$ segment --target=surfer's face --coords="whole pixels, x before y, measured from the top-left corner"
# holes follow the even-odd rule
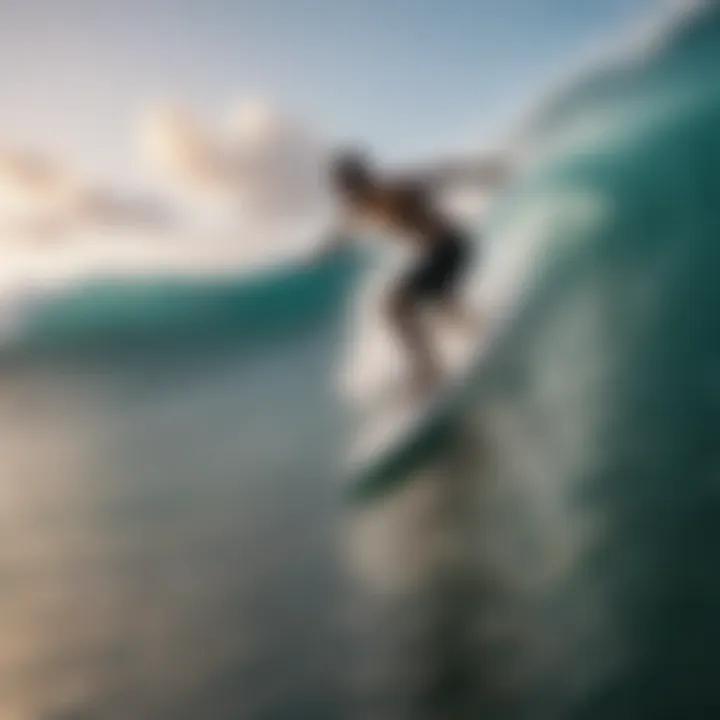
[[[372,186],[372,182],[370,173],[365,165],[357,161],[341,161],[337,163],[333,169],[333,183],[337,191],[342,195],[350,200],[359,199],[365,196]]]

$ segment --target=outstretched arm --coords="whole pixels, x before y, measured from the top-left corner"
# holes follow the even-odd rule
[[[352,242],[353,236],[354,223],[350,217],[343,217],[325,236],[318,245],[312,254],[312,262],[320,262],[346,247]]]
[[[438,162],[415,168],[405,174],[406,179],[419,183],[432,192],[445,192],[457,189],[465,189],[474,188],[480,190],[493,190],[498,188],[508,181],[512,173],[512,164],[509,158],[499,155],[473,158],[467,158]]]

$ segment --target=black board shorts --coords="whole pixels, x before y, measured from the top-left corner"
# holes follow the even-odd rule
[[[422,256],[420,260],[400,281],[400,292],[413,299],[440,299],[452,294],[468,265],[471,257],[470,241],[462,234],[456,231],[450,231],[437,239],[436,243]]]

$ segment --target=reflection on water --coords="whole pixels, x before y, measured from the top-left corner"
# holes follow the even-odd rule
[[[331,707],[343,681],[335,659],[344,655],[338,612],[343,591],[334,561],[333,495],[327,477],[334,437],[342,431],[336,415],[314,411],[312,424],[298,420],[326,391],[329,354],[316,353],[304,363],[302,379],[278,358],[249,363],[227,355],[147,359],[137,365],[99,362],[92,365],[8,370],[1,379],[0,428],[4,448],[0,502],[0,718],[138,718],[255,717],[287,707],[317,717],[313,708]],[[296,348],[292,362],[303,361],[303,348]],[[279,407],[297,408],[298,413],[278,413]],[[308,338],[308,351],[318,339]]]
[[[358,668],[362,717],[430,717],[471,717],[485,693],[478,627],[482,608],[482,583],[489,577],[472,552],[478,488],[459,467],[454,473],[445,460],[415,476],[395,494],[367,508],[363,508],[350,518],[348,532],[348,556],[358,587],[364,657]]]
[[[335,468],[347,434],[343,412],[327,381],[334,353],[317,351],[319,342],[337,347],[326,335],[298,340],[291,353],[239,357],[231,350],[129,358],[6,368],[0,388],[0,428],[5,449],[0,490],[0,636],[0,718],[219,718],[294,717],[429,718],[515,717],[548,653],[536,636],[537,592],[522,551],[509,558],[507,549],[520,542],[518,510],[527,500],[528,489],[493,486],[492,475],[476,475],[487,463],[478,431],[467,425],[438,461],[376,502],[355,506],[340,506]]]
[[[523,487],[521,474],[514,483],[505,468],[499,484],[487,435],[491,424],[483,411],[480,426],[464,425],[437,463],[418,472],[393,493],[356,512],[349,520],[347,557],[352,569],[360,617],[358,636],[364,652],[357,669],[361,717],[416,718],[438,719],[563,717],[567,700],[607,673],[606,656],[599,655],[597,632],[606,612],[599,589],[582,582],[575,586],[567,584],[577,566],[565,557],[577,538],[565,536],[565,543],[555,543],[557,532],[564,533],[576,521],[561,497],[548,497],[554,490]],[[547,611],[561,596],[565,606],[558,612]],[[536,505],[556,506],[543,514]],[[521,436],[520,428],[513,427],[514,437]]]
[[[344,413],[327,380],[337,343],[326,333],[297,340],[291,352],[239,357],[232,349],[144,357],[6,368],[0,388],[0,429],[5,449],[0,490],[0,636],[0,717],[4,718],[381,718],[520,718],[536,687],[568,665],[556,640],[570,637],[572,602],[554,625],[540,621],[543,593],[560,582],[564,541],[553,544],[551,528],[572,519],[560,500],[508,481],[496,482],[478,429],[466,424],[435,463],[373,503],[343,507],[334,471],[348,433]],[[545,516],[533,505],[546,504]]]

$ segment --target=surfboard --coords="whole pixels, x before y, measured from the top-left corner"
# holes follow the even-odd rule
[[[455,344],[446,360],[446,371],[443,379],[433,391],[410,400],[401,398],[394,402],[392,396],[376,403],[374,408],[367,409],[357,423],[345,470],[348,492],[351,498],[358,499],[367,498],[387,490],[395,485],[409,469],[410,465],[419,465],[453,430],[453,420],[458,414],[458,407],[468,390],[468,385],[477,367],[482,361],[489,346],[492,327],[487,327],[476,337],[469,337]]]
[[[398,372],[395,352],[385,353],[382,349],[397,348],[393,336],[371,333],[382,313],[372,299],[382,297],[384,285],[393,274],[379,275],[377,281],[367,280],[358,297],[368,304],[358,303],[357,324],[364,328],[350,343],[345,365],[350,371],[341,386],[354,389],[345,395],[356,419],[348,446],[343,454],[342,475],[343,493],[352,500],[383,495],[399,485],[417,468],[437,455],[436,451],[454,432],[463,419],[463,406],[473,400],[473,392],[487,356],[518,307],[525,285],[519,281],[525,274],[525,255],[514,256],[509,245],[504,251],[472,265],[461,291],[465,304],[479,317],[479,328],[473,332],[454,332],[442,321],[433,329],[434,342],[443,355],[444,379],[435,391],[414,401],[394,400],[402,395],[393,387],[404,382],[404,369]]]

